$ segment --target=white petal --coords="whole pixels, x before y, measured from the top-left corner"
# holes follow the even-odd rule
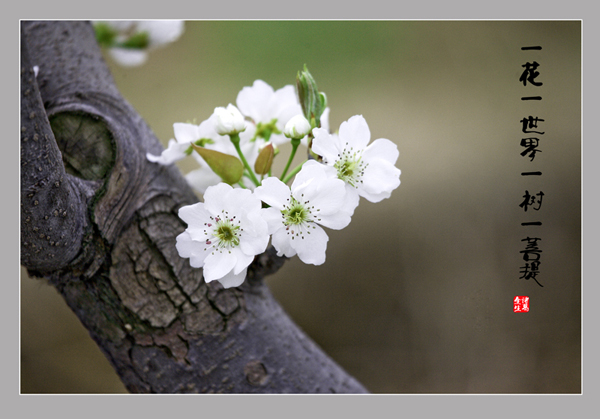
[[[232,272],[237,275],[241,272],[246,270],[253,260],[255,255],[246,255],[240,252],[237,252],[236,255],[237,261],[234,267]]]
[[[343,149],[338,136],[330,134],[328,131],[322,128],[315,128],[313,131],[314,138],[312,144],[312,151],[324,158],[328,165],[333,165],[337,159],[339,154]]]
[[[223,183],[219,183],[216,185],[212,186],[207,189],[204,195],[204,201],[206,208],[213,216],[217,216],[221,214],[223,210],[227,207],[228,200],[226,199],[227,195],[234,189],[230,185]]]
[[[331,229],[338,230],[342,229],[348,226],[351,221],[351,217],[353,213],[356,206],[349,205],[347,208],[345,207],[334,213],[333,214],[320,216],[318,221],[314,221],[323,226]]]
[[[178,143],[188,146],[192,143],[200,139],[199,132],[199,126],[194,124],[184,123],[173,123],[174,136]]]
[[[317,187],[320,181],[328,179],[328,173],[324,170],[328,167],[314,160],[308,160],[302,165],[302,169],[297,173],[291,187],[292,194],[296,194],[301,188],[304,188],[315,181],[313,186]]]
[[[272,234],[276,231],[284,226],[282,219],[282,215],[281,210],[273,207],[262,209],[262,218],[267,222],[268,228],[268,234]]]
[[[310,264],[319,265],[325,262],[328,237],[324,230],[317,225],[314,225],[315,228],[310,228],[310,234],[304,233],[304,239],[297,237],[290,241],[290,245],[294,248],[297,253],[299,258],[305,263]]]
[[[392,191],[400,185],[400,178],[401,171],[388,161],[377,159],[369,162],[369,166],[365,170],[363,177],[363,182],[358,190],[360,195],[371,202],[378,202],[390,196]]]
[[[326,129],[324,130],[329,131],[330,127],[329,126],[329,119],[330,109],[328,106],[323,112],[320,119],[321,124],[321,128]]]
[[[188,231],[185,231],[176,237],[176,248],[179,254],[183,258],[189,258],[191,267],[202,268],[204,265],[204,260],[211,251],[206,251],[206,245],[197,241],[193,241]]]
[[[296,94],[295,89],[292,85],[287,85],[274,92],[270,105],[269,111],[273,114],[272,118],[277,118],[278,120],[277,125],[281,130],[289,120],[294,116],[302,113],[302,109]]]
[[[256,80],[251,87],[244,87],[238,94],[236,101],[236,103],[240,111],[245,115],[253,119],[255,123],[262,122],[270,122],[268,121],[262,121],[263,115],[264,104],[268,103],[274,93],[273,88],[262,80]]]
[[[126,67],[130,67],[139,66],[145,63],[147,59],[147,52],[144,50],[138,50],[126,48],[116,48],[110,48],[108,51],[111,56],[117,63]]]
[[[163,165],[169,165],[173,163],[186,157],[185,151],[189,145],[180,144],[173,139],[169,141],[167,149],[163,150],[160,156],[156,156],[149,153],[148,152],[146,156],[149,161]]]
[[[184,22],[181,20],[149,20],[145,21],[139,21],[137,25],[137,32],[141,32],[145,31],[149,33],[150,46],[155,47],[175,41],[180,37],[184,29]]]
[[[244,281],[247,273],[247,267],[238,273],[240,274],[235,274],[233,271],[227,274],[218,280],[225,288],[239,287]]]
[[[178,212],[179,217],[188,225],[188,227],[192,226],[193,227],[197,226],[202,225],[209,219],[210,215],[206,210],[204,203],[199,202],[191,205],[181,207]]]
[[[269,238],[267,222],[262,218],[262,211],[257,211],[247,215],[247,222],[243,224],[243,231],[239,234],[240,242],[239,246],[243,253],[252,257],[265,251],[268,244]]]
[[[296,255],[296,250],[292,247],[291,242],[290,236],[282,225],[282,227],[275,231],[272,236],[272,244],[274,248],[278,251],[278,256],[292,257]]]
[[[237,263],[237,253],[234,248],[231,252],[224,248],[222,251],[214,251],[206,257],[204,264],[204,272],[203,274],[206,282],[220,279],[233,270]]]
[[[339,136],[342,144],[347,144],[355,150],[361,150],[368,146],[370,139],[370,131],[366,122],[362,115],[355,115],[340,125]]]
[[[367,162],[373,159],[381,159],[387,161],[392,164],[395,164],[399,156],[399,153],[397,145],[389,140],[385,139],[377,139],[371,143],[368,147],[367,146],[362,154],[362,158]]]
[[[282,210],[287,202],[291,195],[290,188],[280,180],[274,177],[270,177],[263,180],[262,185],[256,188],[254,191],[255,196],[267,204],[280,210]]]
[[[319,177],[314,180],[315,185],[309,184],[307,187],[303,188],[304,198],[310,200],[310,205],[319,210],[319,215],[327,215],[334,214],[340,210],[342,206],[346,192],[345,183],[339,179],[333,178],[327,178]]]

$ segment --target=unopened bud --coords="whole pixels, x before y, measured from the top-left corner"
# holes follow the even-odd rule
[[[305,65],[303,72],[298,72],[296,82],[298,97],[300,103],[306,119],[314,123],[313,127],[320,127],[320,117],[327,106],[327,102],[325,94],[319,91],[316,82]]]
[[[268,144],[262,149],[257,158],[254,167],[256,174],[261,175],[267,174],[271,168],[275,153],[274,148],[272,144]]]
[[[284,129],[284,135],[289,138],[299,140],[303,138],[310,133],[311,129],[311,125],[309,121],[302,115],[296,115],[287,122]]]
[[[230,104],[226,107],[228,108],[220,107],[215,108],[214,112],[217,116],[215,126],[217,133],[221,135],[229,135],[236,134],[245,130],[245,124],[243,115],[240,112],[234,105]]]

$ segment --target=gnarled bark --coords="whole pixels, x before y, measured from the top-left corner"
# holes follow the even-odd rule
[[[82,322],[131,392],[326,393],[363,393],[367,391],[336,364],[293,323],[269,293],[261,278],[277,270],[285,262],[271,250],[257,257],[249,269],[247,281],[239,288],[223,289],[218,282],[204,283],[201,270],[193,268],[176,253],[175,239],[186,227],[176,214],[180,207],[198,201],[176,167],[163,167],[146,161],[145,153],[159,154],[163,148],[137,112],[121,97],[102,58],[90,23],[71,21],[22,22],[21,67],[21,262],[32,276],[47,278]]]

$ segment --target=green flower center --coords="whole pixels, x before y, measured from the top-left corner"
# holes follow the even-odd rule
[[[276,126],[277,119],[275,118],[268,123],[264,123],[260,122],[256,125],[256,129],[255,134],[251,141],[255,141],[258,138],[263,138],[265,142],[269,142],[271,134],[280,134],[281,132]]]
[[[240,228],[239,226],[233,225],[228,220],[218,222],[218,226],[216,229],[214,235],[218,239],[219,243],[219,247],[233,247],[238,246],[240,242],[237,232]]]
[[[304,234],[310,234],[310,229],[315,229],[314,222],[320,221],[320,218],[314,216],[320,209],[315,209],[314,205],[311,206],[309,200],[303,201],[303,194],[300,200],[298,200],[292,196],[287,200],[289,201],[281,212],[284,225],[285,225],[287,234],[292,236],[292,240],[296,237],[304,238]]]
[[[240,234],[243,230],[235,216],[231,217],[229,215],[226,211],[223,211],[222,216],[211,217],[209,222],[205,223],[204,234],[207,238],[205,242],[207,246],[206,250],[210,247],[219,251],[223,249],[230,249],[239,245],[240,243]]]
[[[343,152],[338,155],[338,158],[334,164],[334,168],[337,170],[338,178],[352,186],[357,188],[360,183],[362,183],[362,179],[365,170],[368,165],[363,162],[361,153],[354,151],[352,147],[348,148],[347,142]]]
[[[297,225],[309,220],[308,213],[305,207],[293,198],[292,197],[292,202],[289,208],[283,211],[285,221],[287,225]]]

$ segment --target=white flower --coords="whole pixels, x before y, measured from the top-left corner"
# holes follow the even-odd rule
[[[146,157],[149,161],[163,165],[169,165],[188,156],[187,151],[192,143],[202,140],[202,147],[238,157],[237,151],[228,137],[217,133],[215,127],[217,115],[212,114],[210,118],[204,121],[199,125],[188,123],[177,123],[173,124],[175,139],[170,140],[167,148],[158,156],[147,153]],[[223,180],[212,171],[208,165],[198,153],[194,151],[190,154],[198,162],[199,168],[191,171],[185,176],[189,184],[198,192],[204,193],[209,186],[215,185]],[[259,152],[258,143],[249,141],[253,134],[253,129],[244,131],[240,135],[240,148],[252,166],[255,162]],[[243,182],[245,186],[253,189],[254,185],[248,178],[244,177]]]
[[[214,113],[216,115],[215,128],[220,135],[225,135],[236,134],[245,130],[246,128],[244,117],[236,107],[230,103],[227,107],[228,108],[220,107],[215,108]]]
[[[369,144],[370,138],[370,131],[364,118],[360,115],[356,115],[341,124],[338,135],[332,134],[322,128],[317,128],[313,130],[314,137],[311,149],[317,154],[323,157],[323,163],[329,167],[329,171],[345,182],[347,193],[347,205],[357,207],[360,195],[371,202],[378,202],[391,196],[391,191],[397,188],[400,184],[400,170],[394,166],[398,158],[399,154],[397,147],[394,143],[386,139],[378,139]]]
[[[169,165],[186,157],[186,150],[190,147],[192,143],[202,138],[200,126],[194,124],[184,123],[175,123],[173,126],[174,129],[175,139],[169,140],[168,147],[158,156],[147,153],[146,157],[149,161],[163,165]]]
[[[302,114],[298,114],[290,119],[286,124],[284,130],[284,135],[289,138],[298,140],[303,138],[308,135],[311,129],[310,122]]]
[[[264,135],[275,145],[279,145],[288,141],[282,133],[286,123],[294,116],[303,112],[293,86],[287,85],[275,91],[272,87],[262,80],[256,80],[251,87],[249,86],[243,88],[238,94],[236,101],[238,107],[242,114],[250,118],[257,129],[258,133],[261,137]]]
[[[180,20],[144,20],[140,21],[119,20],[115,21],[93,21],[94,26],[96,26],[97,32],[101,27],[103,36],[100,41],[108,43],[109,53],[117,63],[129,67],[142,65],[147,59],[148,51],[175,41],[180,37],[184,29],[184,21]]]
[[[265,251],[269,240],[266,221],[262,217],[261,201],[249,190],[232,188],[224,182],[208,188],[203,196],[205,202],[183,207],[179,210],[179,217],[188,224],[187,229],[176,238],[176,247],[180,256],[189,259],[192,267],[203,268],[203,275],[206,282],[217,280],[226,288],[239,286],[244,282],[248,267],[256,255]]]
[[[328,237],[320,225],[333,229],[342,229],[350,223],[350,213],[344,206],[345,187],[342,181],[327,175],[325,171],[325,166],[313,160],[305,163],[302,169],[296,176],[291,188],[275,177],[265,179],[260,187],[256,188],[255,195],[271,207],[263,210],[263,215],[269,225],[269,232],[272,236],[272,243],[280,256],[284,255],[290,257],[297,255],[305,263],[317,265],[324,263]]]
[[[144,20],[142,21],[136,21],[136,32],[140,33],[147,32],[149,37],[149,49],[155,48],[176,41],[182,34],[184,30],[184,20]]]

